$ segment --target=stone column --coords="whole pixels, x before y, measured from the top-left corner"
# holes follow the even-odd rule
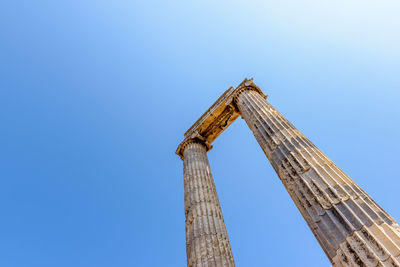
[[[186,231],[187,267],[217,267],[222,266],[231,267],[235,266],[233,257],[222,213],[210,168],[207,156],[207,151],[209,147],[203,142],[197,139],[190,139],[180,144],[180,155],[183,160],[184,170]]]
[[[400,228],[394,219],[389,215],[369,196],[325,155],[302,134],[272,106],[252,87],[247,87],[237,91],[235,102],[241,114],[293,200],[323,249],[334,266],[400,266]]]

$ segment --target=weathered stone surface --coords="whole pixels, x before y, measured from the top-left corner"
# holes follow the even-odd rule
[[[400,266],[400,229],[395,220],[380,207],[353,181],[303,135],[257,92],[251,88],[241,90],[235,96],[235,102],[240,112],[298,208],[334,266]]]
[[[237,109],[233,102],[233,99],[237,92],[243,88],[252,88],[261,94],[264,98],[268,97],[262,93],[261,89],[254,84],[252,80],[245,79],[237,88],[231,87],[223,93],[219,99],[186,131],[184,135],[185,139],[178,148],[176,152],[178,155],[182,156],[182,148],[185,141],[195,138],[203,140],[208,146],[208,150],[211,148],[210,144],[232,123],[238,118],[239,114]]]
[[[183,160],[184,166],[186,232],[188,266],[235,266],[212,176],[210,171],[206,153],[211,148],[211,144],[239,115],[243,117],[293,200],[326,254],[334,266],[400,266],[400,228],[395,220],[388,214],[369,196],[325,155],[303,135],[270,104],[266,100],[266,95],[250,80],[245,79],[237,88],[231,87],[213,104],[185,134],[185,139],[179,146],[176,152]]]
[[[219,202],[209,164],[207,157],[207,147],[202,140],[198,139],[186,140],[182,148],[182,153],[184,169],[185,204],[186,230],[187,266],[194,267],[215,267],[220,266],[233,267],[235,266],[231,249]]]

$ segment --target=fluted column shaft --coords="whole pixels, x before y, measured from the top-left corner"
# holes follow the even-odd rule
[[[194,141],[189,143],[184,147],[183,154],[184,176],[185,200],[186,232],[187,265],[191,267],[216,267],[222,266],[233,267],[235,266],[229,241],[213,179],[209,165],[206,148],[200,141]]]
[[[400,266],[400,228],[393,218],[389,215],[379,206],[353,181],[289,122],[257,92],[251,89],[246,89],[241,91],[236,95],[235,102],[242,116],[248,125],[287,190],[323,249],[334,266]]]

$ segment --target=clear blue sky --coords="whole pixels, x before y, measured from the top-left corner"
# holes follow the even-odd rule
[[[396,219],[400,220],[399,190],[400,128],[400,1],[207,1],[130,1],[126,0],[96,1],[5,0],[0,3],[0,204],[0,267],[65,267],[186,266],[182,163],[174,153],[186,130],[229,86],[238,84],[246,77],[254,77],[256,82],[269,96],[269,101]],[[239,119],[216,140],[209,156],[237,266],[330,266],[328,261],[243,120]]]

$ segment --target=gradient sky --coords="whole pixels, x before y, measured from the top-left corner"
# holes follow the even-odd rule
[[[0,267],[88,267],[163,266],[178,267],[186,265],[182,163],[174,153],[186,130],[231,85],[236,86],[246,77],[252,77],[268,96],[269,101],[396,219],[400,219],[400,175],[399,168],[400,134],[400,1],[288,1],[179,1],[77,0],[61,1],[39,0],[5,0],[0,3],[0,177]],[[330,266],[329,262],[243,120],[239,119],[214,142],[214,147],[208,154],[237,266]]]

